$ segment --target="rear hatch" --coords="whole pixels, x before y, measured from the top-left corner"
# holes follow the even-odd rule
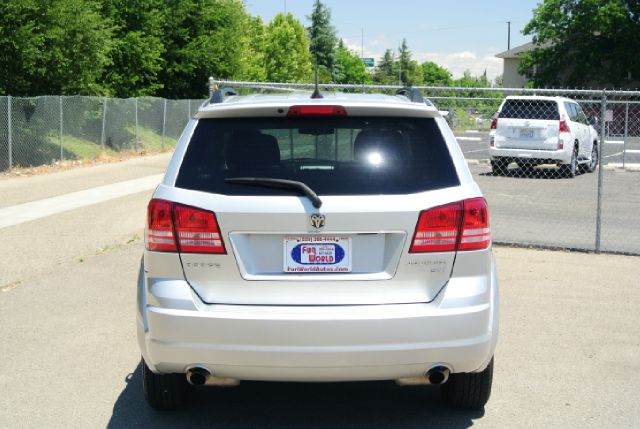
[[[421,211],[459,200],[462,192],[452,159],[434,118],[315,116],[301,116],[294,118],[236,118],[200,119],[189,144],[177,177],[173,201],[214,213],[225,254],[207,254],[182,250],[181,258],[186,278],[197,294],[207,303],[278,305],[334,305],[427,302],[432,300],[449,279],[455,256],[453,249],[438,245],[452,240],[446,228],[429,238],[417,237],[418,242],[433,240],[430,253],[410,253]]]
[[[495,147],[505,149],[552,150],[556,150],[559,133],[559,112],[557,102],[552,100],[538,100],[526,99],[507,99],[499,113],[495,136]]]

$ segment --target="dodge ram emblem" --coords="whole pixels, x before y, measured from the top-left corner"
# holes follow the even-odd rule
[[[312,214],[310,217],[310,221],[312,226],[317,229],[324,227],[325,223],[325,216],[320,214]]]

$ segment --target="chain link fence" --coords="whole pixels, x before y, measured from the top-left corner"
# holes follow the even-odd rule
[[[203,100],[170,100],[148,97],[122,99],[76,96],[46,96],[25,98],[4,96],[0,98],[0,171],[21,167],[30,167],[48,164],[63,160],[92,159],[104,154],[112,154],[124,151],[153,152],[169,149],[173,147],[188,121],[201,104]]]
[[[636,215],[640,210],[640,92],[602,90],[415,87],[441,111],[445,114],[473,174],[490,204],[494,242],[501,244],[623,253],[640,255],[640,223]],[[213,80],[211,86],[232,87],[240,94],[310,91],[315,87],[309,84],[259,83]],[[396,94],[401,86],[347,85],[320,84],[322,91]],[[509,96],[522,99],[520,106],[522,116],[504,109],[499,113],[502,102]],[[532,96],[564,97],[571,100],[556,99],[554,112],[547,112]],[[495,149],[507,150],[501,153]]]
[[[640,92],[600,90],[417,87],[446,117],[474,176],[490,204],[494,242],[503,244],[613,252],[640,255],[640,222],[636,219],[640,209]],[[123,151],[156,151],[173,147],[185,125],[201,104],[203,100],[168,100],[156,98],[119,99],[87,97],[51,97],[29,98],[0,97],[0,171],[20,166],[33,166],[68,159],[91,158],[101,154]],[[307,92],[314,88],[309,84],[264,83],[211,80],[211,86],[234,87],[239,94]],[[551,114],[531,100],[522,102],[523,117],[504,109],[498,113],[505,96],[523,97],[540,96],[567,97],[578,103],[574,109],[564,101]],[[323,91],[395,94],[400,86],[346,85],[320,85]],[[563,159],[540,155],[542,149],[567,155]],[[577,137],[580,132],[589,134],[591,138]],[[576,147],[575,168],[571,165]]]

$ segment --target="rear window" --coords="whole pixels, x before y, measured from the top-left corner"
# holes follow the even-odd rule
[[[505,102],[499,115],[500,118],[526,119],[541,120],[560,120],[559,112],[557,103],[555,101],[545,100],[517,99],[508,99]]]
[[[451,157],[435,120],[428,118],[410,118],[358,117],[332,118],[267,118],[199,119],[178,174],[176,187],[226,195],[292,195],[290,190],[226,183],[224,179],[246,177],[287,179],[303,182],[319,195],[351,195],[408,194],[460,185]]]

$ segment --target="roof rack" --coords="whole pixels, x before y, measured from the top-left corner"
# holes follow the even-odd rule
[[[412,102],[420,103],[424,103],[426,101],[425,100],[422,96],[419,90],[415,88],[402,88],[396,91],[396,95],[401,95],[406,97]]]
[[[221,88],[216,90],[212,92],[209,102],[210,104],[223,103],[226,96],[232,96],[237,95],[237,92],[232,88],[229,87],[225,88]]]

